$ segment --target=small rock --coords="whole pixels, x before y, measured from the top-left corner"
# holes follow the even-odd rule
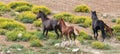
[[[81,49],[78,48],[74,48],[76,49],[72,49],[72,52],[77,52]]]
[[[19,51],[23,50],[21,48],[17,48],[18,52]]]
[[[7,54],[11,54],[11,51],[9,50],[6,51]]]
[[[18,36],[20,39],[22,37],[22,33],[19,33]]]

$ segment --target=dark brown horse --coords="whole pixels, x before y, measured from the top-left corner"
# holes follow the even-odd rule
[[[101,30],[103,40],[102,40],[103,42],[106,36],[105,29],[104,31],[105,27],[105,23],[101,20],[99,20],[97,16],[96,11],[91,11],[92,13],[92,18],[91,16],[92,20],[92,28],[94,33],[94,37],[97,41],[98,34],[98,30]]]
[[[40,13],[38,13],[36,18],[38,19],[41,18],[43,27],[43,34],[44,36],[46,31],[46,35],[48,39],[48,31],[53,31],[54,30],[57,35],[57,37],[56,37],[58,40],[59,36],[58,30],[62,33],[60,26],[58,22],[58,20],[53,19],[55,20],[51,19],[50,19],[45,15],[46,14],[41,11],[38,12]]]
[[[61,20],[60,18],[59,23],[62,30],[62,35],[65,35],[67,40],[69,37],[72,41],[72,37],[71,37],[73,33],[74,39],[75,41],[76,37],[75,29],[78,33],[79,31],[72,26],[67,26],[62,18]]]

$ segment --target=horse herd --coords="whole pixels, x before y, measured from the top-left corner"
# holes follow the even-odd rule
[[[40,13],[38,13],[36,18],[39,19],[40,17],[42,21],[43,31],[43,35],[47,36],[45,37],[48,38],[48,31],[53,31],[54,30],[57,35],[56,39],[57,37],[57,39],[63,37],[63,35],[66,36],[66,40],[70,38],[72,41],[72,34],[74,38],[75,41],[77,35],[80,35],[78,34],[79,32],[80,31],[73,26],[68,26],[66,25],[64,20],[62,18],[58,20],[54,19],[52,19],[48,18],[46,14],[44,12],[40,11],[38,12]],[[92,20],[92,28],[94,35],[94,37],[97,41],[98,34],[98,30],[101,30],[103,40],[102,40],[103,42],[106,37],[106,32],[111,33],[109,34],[113,35],[112,30],[113,32],[113,29],[106,25],[103,21],[98,19],[96,12],[97,11],[91,11],[92,18],[91,16]],[[60,31],[61,35],[59,35],[59,33]]]

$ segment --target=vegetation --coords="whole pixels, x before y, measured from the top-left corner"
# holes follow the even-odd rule
[[[24,30],[26,29],[24,24],[21,23],[11,19],[0,17],[0,26],[1,24],[0,29],[12,30],[20,28]]]
[[[116,23],[119,24],[120,24],[120,18],[117,18],[119,19],[115,19],[117,20]]]
[[[105,44],[101,42],[95,41],[96,42],[92,42],[92,47],[98,49],[110,49],[110,46],[107,44]]]
[[[41,20],[37,20],[33,22],[33,25],[36,27],[41,27],[42,23],[42,21]]]
[[[59,19],[63,18],[64,20],[68,22],[72,22],[72,18],[73,20],[75,16],[73,14],[66,12],[60,12],[62,13],[58,13],[53,16],[55,19]]]
[[[36,39],[30,41],[30,46],[35,47],[39,47],[43,46],[43,44],[40,40]]]
[[[33,23],[35,21],[36,15],[33,13],[29,11],[25,11],[27,12],[22,12],[21,14],[17,15],[16,20],[20,21],[24,23]]]
[[[26,11],[30,11],[31,9],[31,7],[27,6],[21,6],[16,8],[15,7],[15,11],[19,12]]]
[[[2,14],[8,11],[10,11],[10,8],[6,5],[4,3],[0,2],[0,14]]]
[[[90,7],[86,6],[88,5],[82,4],[77,6],[74,8],[75,13],[76,12],[90,12]]]
[[[44,6],[35,6],[32,8],[32,12],[37,13],[40,11],[42,11],[46,14],[50,14],[51,12],[51,11],[48,7]]]
[[[15,9],[18,7],[23,6],[27,6],[32,7],[32,4],[31,4],[27,2],[19,1],[15,1],[17,2],[10,2],[8,5],[10,8]]]
[[[114,25],[113,28],[115,33],[119,33],[120,31],[120,25],[118,24]]]

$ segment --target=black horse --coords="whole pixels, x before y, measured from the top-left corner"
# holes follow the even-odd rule
[[[46,31],[46,36],[48,39],[48,31],[53,31],[54,30],[57,35],[57,37],[56,37],[58,40],[59,36],[58,30],[62,33],[59,22],[58,21],[58,20],[53,19],[55,20],[51,19],[50,19],[45,15],[46,14],[41,11],[38,12],[40,13],[38,13],[36,18],[38,19],[41,18],[43,27],[43,34],[44,36]]]
[[[92,28],[94,33],[94,37],[97,41],[98,34],[98,30],[101,30],[103,40],[102,40],[103,42],[106,36],[105,29],[104,31],[105,25],[105,23],[101,20],[99,20],[97,16],[96,11],[91,11],[92,13],[92,18],[91,16],[92,20]]]

